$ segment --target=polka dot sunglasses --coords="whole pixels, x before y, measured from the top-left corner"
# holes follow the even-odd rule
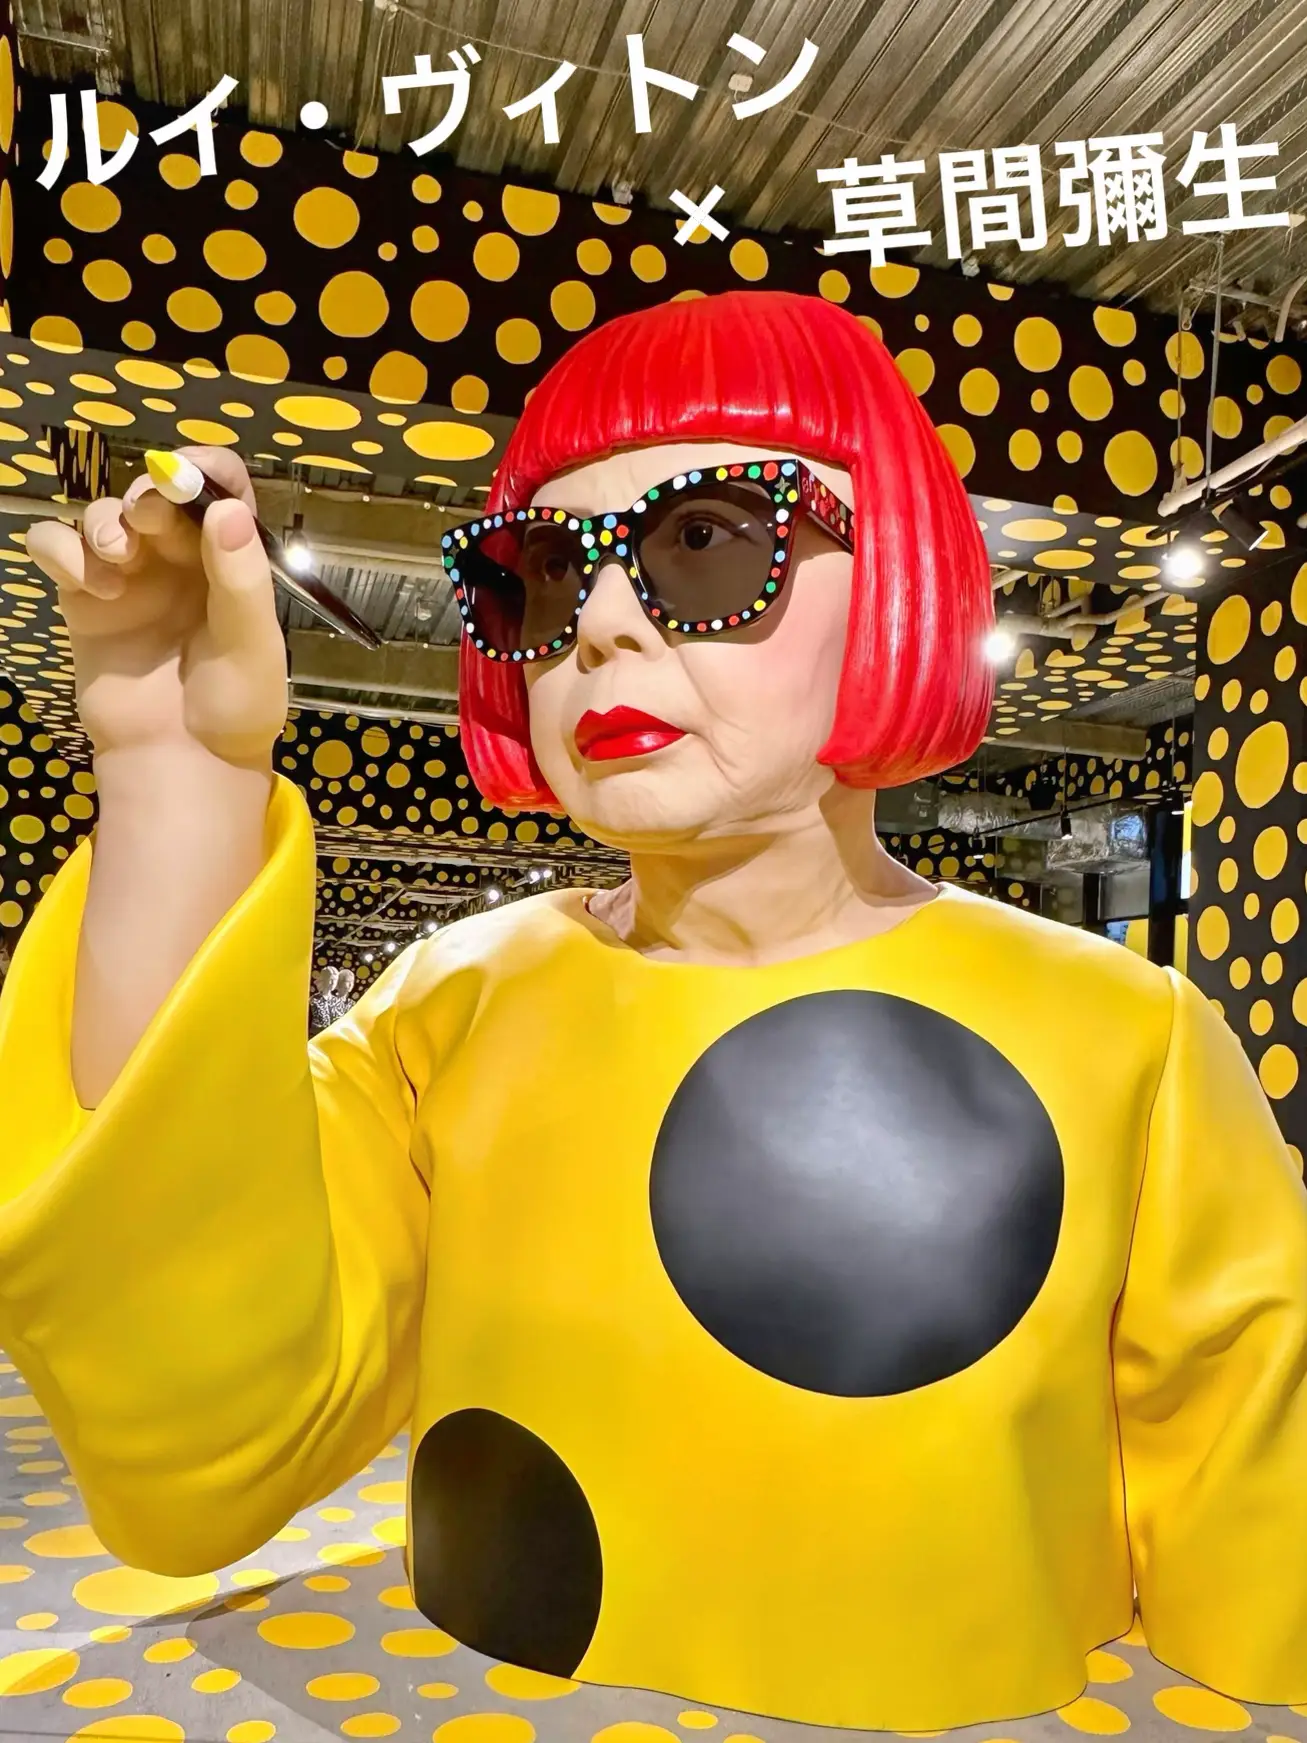
[[[629,509],[584,517],[544,506],[501,513],[451,529],[442,539],[442,557],[472,645],[489,660],[522,662],[553,659],[571,647],[594,573],[608,561],[620,561],[647,616],[659,626],[683,635],[708,636],[728,632],[763,615],[782,593],[788,575],[792,529],[799,514],[809,514],[844,550],[852,552],[852,512],[799,459],[779,458],[692,470],[646,491]]]

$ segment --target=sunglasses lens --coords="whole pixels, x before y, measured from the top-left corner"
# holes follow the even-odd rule
[[[546,649],[566,635],[573,621],[581,589],[584,552],[577,535],[563,527],[541,522],[522,522],[489,529],[457,553],[458,580],[474,633],[487,647],[503,653]]]
[[[773,498],[766,490],[728,482],[707,484],[667,499],[666,507],[648,514],[637,549],[639,565],[646,584],[664,615],[682,622],[712,624],[750,610],[768,583],[778,545]]]

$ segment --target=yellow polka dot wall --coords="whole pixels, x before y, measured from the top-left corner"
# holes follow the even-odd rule
[[[1194,885],[1190,899],[1190,975],[1223,1012],[1243,1043],[1300,1164],[1307,1141],[1307,1089],[1300,1080],[1307,1043],[1307,758],[1307,566],[1286,565],[1266,588],[1236,588],[1201,614],[1195,699],[1195,776],[1192,799]]]
[[[399,1437],[340,1489],[294,1517],[267,1543],[237,1563],[210,1573],[175,1579],[124,1566],[106,1549],[86,1515],[78,1487],[38,1403],[14,1363],[0,1354],[0,1736],[53,1743],[340,1743],[340,1739],[389,1738],[398,1743],[687,1743],[700,1737],[727,1743],[837,1743],[892,1734],[805,1727],[637,1690],[591,1686],[494,1661],[463,1647],[415,1609],[405,1570],[406,1440]],[[1127,1634],[1086,1652],[1084,1693],[1055,1713],[954,1734],[968,1743],[1042,1743],[1131,1732],[1147,1743],[1175,1743],[1205,1735],[1247,1733],[1272,1743],[1303,1743],[1307,1711],[1244,1704],[1195,1685],[1153,1659],[1137,1621]]]
[[[25,271],[15,282],[14,332],[32,338],[37,355],[4,378],[19,425],[48,389],[61,418],[155,442],[179,436],[320,462],[348,476],[441,476],[484,483],[503,435],[536,381],[579,333],[638,306],[730,290],[792,289],[839,304],[883,338],[973,492],[1061,514],[1146,523],[1175,469],[1192,478],[1202,465],[1210,330],[1177,331],[1161,317],[899,262],[873,268],[848,256],[836,267],[805,239],[732,232],[730,244],[676,245],[676,215],[636,203],[623,207],[394,154],[339,149],[321,137],[272,133],[228,118],[216,126],[216,175],[204,176],[190,151],[142,149],[111,185],[63,178],[55,199],[21,176],[15,192]],[[1217,466],[1307,411],[1301,346],[1253,340],[1222,346],[1212,441]],[[1151,566],[1138,545],[1072,519],[1042,543],[1050,572],[1106,578]],[[101,102],[100,127],[106,149],[171,117],[136,98]],[[1306,504],[1300,483],[1268,489],[1254,504],[1279,541]],[[42,99],[19,116],[23,160],[37,162],[45,148],[49,103]],[[1269,552],[1228,549],[1220,526],[1211,528],[1220,564],[1256,567]]]

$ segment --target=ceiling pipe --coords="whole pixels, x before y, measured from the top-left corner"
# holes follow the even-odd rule
[[[1300,446],[1307,438],[1307,418],[1301,418],[1274,438],[1259,445],[1235,461],[1178,489],[1174,489],[1163,496],[1158,506],[1158,514],[1163,517],[1173,515],[1191,503],[1210,495],[1221,493],[1247,475],[1258,471],[1272,460]]]

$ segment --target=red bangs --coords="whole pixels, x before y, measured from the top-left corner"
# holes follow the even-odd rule
[[[524,506],[551,477],[616,450],[670,441],[729,440],[824,461],[851,473],[854,487],[854,574],[848,638],[832,733],[820,757],[845,783],[859,787],[902,786],[969,757],[983,736],[992,700],[992,670],[982,644],[994,621],[988,558],[966,492],[933,426],[878,338],[856,318],[821,299],[782,292],[735,292],[655,306],[614,320],[581,338],[538,383],[505,450],[487,505],[488,513]],[[468,767],[481,794],[497,806],[558,809],[530,753],[525,682],[519,666],[485,661],[464,640],[460,664],[460,709]]]

